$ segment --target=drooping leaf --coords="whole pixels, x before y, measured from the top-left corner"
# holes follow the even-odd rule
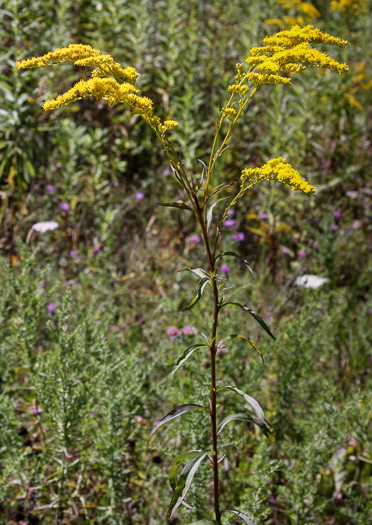
[[[254,342],[249,338],[246,336],[242,334],[232,334],[228,336],[220,341],[219,342],[217,346],[222,343],[230,339],[241,338],[247,341],[254,349],[260,356],[263,362],[265,361],[261,352]]]
[[[200,451],[194,450],[196,451],[190,451],[182,454],[178,457],[176,459],[173,463],[169,472],[169,482],[172,489],[175,490],[177,483],[177,476],[178,466],[187,459],[193,456]]]
[[[228,389],[233,391],[244,398],[245,401],[252,407],[260,421],[264,424],[266,423],[266,422],[263,410],[260,405],[254,398],[243,392],[243,391],[236,387],[229,385],[218,388],[217,392],[224,389]]]
[[[149,442],[151,438],[155,433],[161,426],[193,409],[201,409],[206,411],[210,413],[208,409],[200,405],[196,404],[183,404],[185,405],[180,405],[174,408],[155,424],[151,431],[148,441]]]
[[[205,277],[199,281],[196,287],[196,295],[195,297],[190,304],[185,307],[180,309],[180,311],[186,311],[190,309],[197,304],[200,299],[201,298],[206,285],[210,282],[210,278],[209,277]]]
[[[232,186],[236,184],[236,181],[232,183],[227,185],[221,184],[214,189],[208,196],[208,199],[217,194]]]
[[[267,438],[271,441],[275,441],[275,438],[266,424],[260,423],[262,422],[246,414],[242,413],[233,414],[228,416],[221,421],[218,428],[218,435],[222,430],[230,421],[236,420],[240,420],[249,422],[257,425]]]
[[[216,205],[218,202],[218,200],[212,204],[209,208],[207,212],[207,231],[209,231],[212,219],[213,213],[213,209]]]
[[[167,513],[167,518],[172,518],[178,508],[185,499],[188,491],[190,487],[195,474],[204,458],[205,458],[210,451],[200,452],[194,455],[188,462],[182,471],[178,479],[176,487],[169,507]]]
[[[250,518],[239,511],[231,509],[228,509],[228,512],[232,512],[233,513],[248,525],[255,525],[255,524]]]
[[[248,312],[258,323],[264,330],[267,334],[271,336],[274,340],[276,340],[272,333],[266,324],[260,316],[254,311],[248,307],[236,302],[226,302],[221,305],[221,308],[230,305],[236,306]]]
[[[231,256],[239,259],[243,261],[244,265],[249,269],[252,274],[253,274],[253,271],[246,260],[238,254],[235,252],[231,251],[227,251],[219,254],[215,257],[215,261],[219,258],[223,256]]]
[[[192,354],[194,351],[200,348],[208,348],[208,346],[206,345],[197,343],[197,344],[190,345],[189,347],[185,349],[183,353],[181,354],[177,360],[171,373],[172,378],[175,373],[182,365]]]
[[[201,279],[202,279],[206,277],[210,278],[208,272],[201,268],[194,268],[196,269],[188,268],[184,268],[180,270],[177,273],[184,271],[188,271],[195,274],[196,275]]]
[[[189,211],[193,211],[191,207],[182,202],[174,202],[164,203],[158,202],[157,204],[164,207],[171,207],[184,209]]]

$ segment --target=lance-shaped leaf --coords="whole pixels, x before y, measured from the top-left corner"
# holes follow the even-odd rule
[[[214,189],[208,196],[207,199],[209,199],[213,196],[236,184],[236,181],[232,183],[227,185],[221,184]]]
[[[247,341],[254,349],[260,356],[263,362],[265,361],[261,352],[254,342],[251,339],[244,335],[240,334],[232,334],[228,336],[220,341],[219,342],[217,346],[220,344],[221,344],[230,339],[241,338]]]
[[[235,387],[230,385],[229,385],[218,388],[217,392],[224,389],[228,389],[233,391],[244,398],[245,401],[252,407],[255,412],[261,423],[265,424],[266,422],[263,410],[260,405],[255,399],[244,392],[238,388]]]
[[[175,490],[177,483],[177,474],[179,465],[185,461],[187,459],[193,456],[197,453],[201,451],[199,450],[193,450],[182,454],[178,457],[177,457],[173,463],[169,472],[169,482],[172,489]]]
[[[174,408],[161,419],[155,425],[151,431],[148,441],[149,442],[151,438],[155,433],[161,426],[178,417],[186,413],[191,410],[197,409],[201,409],[206,411],[210,413],[208,409],[200,405],[196,404],[184,404]]]
[[[243,261],[244,265],[249,269],[252,274],[253,274],[253,270],[250,267],[248,263],[245,259],[235,252],[231,251],[227,251],[219,254],[215,257],[215,261],[219,258],[223,256],[231,256],[239,259]]]
[[[207,212],[207,231],[209,231],[212,219],[213,214],[213,210],[216,205],[217,204],[222,201],[230,197],[224,197],[220,199],[219,199],[211,205]]]
[[[270,330],[266,324],[260,316],[254,311],[248,307],[236,302],[226,302],[221,305],[221,308],[230,305],[236,306],[248,312],[258,323],[265,331],[268,335],[270,335],[275,341],[275,338]]]
[[[183,353],[181,354],[177,360],[171,373],[172,378],[175,373],[182,365],[192,354],[194,351],[200,348],[208,348],[208,346],[203,344],[198,343],[192,345],[185,349]]]
[[[231,509],[228,509],[228,512],[232,512],[233,513],[243,521],[247,525],[255,525],[255,523],[247,516],[239,511]]]
[[[192,301],[190,304],[185,307],[180,309],[180,311],[185,311],[190,309],[197,304],[200,299],[201,298],[206,285],[210,282],[210,278],[208,277],[203,277],[198,283],[196,287],[196,296]]]
[[[178,479],[176,487],[169,507],[167,513],[167,518],[172,518],[178,508],[185,499],[195,474],[204,458],[205,458],[210,451],[200,452],[194,455],[188,462],[182,471]]]
[[[210,278],[208,272],[201,268],[194,268],[196,269],[188,268],[184,268],[180,270],[179,269],[177,273],[184,271],[187,271],[193,273],[199,277],[201,279],[205,278],[206,277]]]
[[[231,421],[236,420],[240,420],[252,423],[258,426],[267,438],[271,441],[275,441],[275,438],[267,426],[267,425],[256,419],[243,413],[231,414],[233,415],[228,416],[220,422],[218,429],[218,435],[226,425]]]
[[[174,202],[164,203],[158,202],[157,204],[164,207],[171,207],[183,209],[190,211],[193,211],[191,207],[182,202]]]

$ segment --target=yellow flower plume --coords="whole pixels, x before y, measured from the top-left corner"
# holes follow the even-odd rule
[[[293,191],[299,190],[305,193],[315,193],[316,191],[315,187],[302,178],[300,174],[282,157],[272,159],[260,168],[252,168],[243,170],[241,176],[242,190],[246,190],[261,182],[272,180],[276,180],[290,186]]]

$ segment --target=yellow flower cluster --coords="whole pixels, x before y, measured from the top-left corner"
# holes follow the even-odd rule
[[[309,43],[321,43],[327,45],[335,45],[341,47],[345,47],[348,43],[348,41],[330,35],[326,33],[324,33],[310,25],[301,28],[301,27],[295,25],[289,30],[281,31],[270,37],[265,37],[264,42],[269,45],[290,46],[292,47],[304,42]]]
[[[223,117],[227,117],[230,121],[234,118],[236,114],[236,110],[233,108],[222,108],[221,112],[221,116]]]
[[[315,193],[316,191],[315,187],[302,178],[298,172],[283,158],[279,157],[279,158],[272,159],[263,166],[259,168],[252,168],[243,170],[241,175],[242,189],[246,190],[261,182],[271,180],[276,180],[290,186],[293,191],[299,190],[305,193]]]
[[[110,55],[105,55],[88,45],[71,44],[67,47],[59,49],[37,58],[28,59],[15,63],[19,69],[24,69],[38,67],[43,67],[54,64],[71,62],[78,66],[90,66],[95,67],[90,79],[78,81],[70,90],[54,99],[46,102],[43,107],[46,111],[60,107],[89,96],[107,101],[111,105],[122,102],[130,106],[135,114],[139,114],[146,118],[150,118],[153,113],[153,102],[147,97],[138,96],[139,91],[134,86],[136,80],[139,75],[133,67],[122,68],[120,64],[116,63]]]
[[[336,1],[331,1],[331,8],[336,11],[347,11],[351,12],[355,14],[358,14],[359,10],[367,7],[367,1],[365,0],[340,0]]]

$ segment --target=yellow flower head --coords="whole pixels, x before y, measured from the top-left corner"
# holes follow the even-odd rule
[[[348,41],[332,36],[326,33],[324,33],[310,25],[303,27],[296,25],[291,28],[291,29],[278,32],[274,36],[264,38],[264,42],[269,45],[295,46],[303,42],[312,43],[320,43],[330,45],[335,45],[341,47],[345,47],[348,43]]]
[[[83,59],[100,55],[100,51],[93,49],[90,45],[75,44],[71,44],[66,48],[57,49],[53,52],[50,52],[40,57],[19,61],[15,62],[18,69],[26,69],[38,67],[43,67],[54,64],[71,62],[73,63],[80,59]]]
[[[252,168],[243,170],[241,177],[242,189],[248,189],[261,182],[271,180],[277,180],[292,187],[292,191],[300,190],[305,193],[315,193],[316,191],[315,187],[302,178],[298,172],[282,157],[272,159],[260,168]]]

